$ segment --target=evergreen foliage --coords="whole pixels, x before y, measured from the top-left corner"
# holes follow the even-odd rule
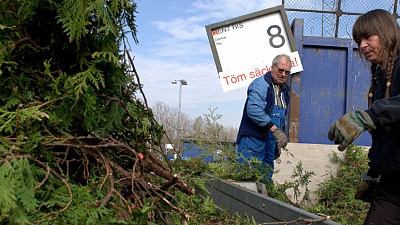
[[[330,179],[321,184],[317,194],[320,199],[318,203],[308,210],[314,213],[318,213],[331,216],[333,220],[345,225],[353,225],[362,224],[367,214],[370,205],[360,200],[354,199],[355,192],[358,185],[361,180],[361,173],[365,173],[368,169],[368,161],[367,152],[360,147],[352,145],[346,148],[344,161],[342,160],[336,155],[333,160],[339,163],[340,166],[336,176],[331,176]]]
[[[163,127],[154,121],[152,112],[144,102],[138,100],[136,96],[140,88],[139,78],[127,49],[129,34],[137,43],[135,21],[136,5],[132,0],[1,0],[0,6],[0,94],[0,223],[5,224],[29,224],[33,223],[52,224],[108,224],[112,223],[139,224],[156,222],[173,223],[172,218],[180,217],[179,221],[187,221],[191,216],[184,210],[185,204],[179,204],[180,200],[194,193],[194,188],[173,171],[163,160],[163,156],[151,150],[161,141]]]

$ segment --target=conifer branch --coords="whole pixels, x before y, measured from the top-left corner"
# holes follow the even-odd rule
[[[0,163],[8,162],[9,160],[16,159],[21,159],[25,158],[36,163],[37,164],[48,171],[63,183],[66,187],[68,191],[70,198],[69,202],[63,208],[59,210],[54,212],[46,213],[46,215],[50,215],[60,213],[66,210],[71,205],[72,201],[73,198],[71,189],[67,181],[54,171],[48,166],[42,162],[32,157],[31,155],[27,154],[19,155],[21,154],[16,154],[0,150],[1,153],[9,156],[1,160],[0,159]]]
[[[63,183],[67,188],[70,198],[69,202],[67,203],[65,207],[57,211],[48,213],[45,215],[50,215],[60,213],[68,209],[69,206],[71,205],[73,198],[72,192],[70,187],[67,181],[54,171],[48,166],[42,162],[30,156],[29,155],[28,159],[36,163],[47,170],[48,169],[51,173],[53,175]]]
[[[131,28],[136,42],[135,18],[136,4],[132,1],[78,1],[72,0],[54,1],[49,4],[36,4],[37,2],[5,0],[0,2],[0,8],[2,31],[0,55],[5,60],[0,66],[0,73],[5,82],[0,82],[0,88],[3,92],[0,120],[0,163],[7,163],[13,159],[28,159],[17,163],[26,163],[27,174],[22,174],[23,178],[34,181],[30,191],[39,194],[24,193],[24,185],[16,188],[18,196],[10,192],[10,207],[1,212],[10,223],[19,223],[11,216],[17,214],[19,210],[26,210],[27,219],[38,223],[54,220],[58,223],[62,223],[71,218],[69,213],[84,213],[88,215],[83,222],[107,219],[130,219],[134,208],[148,223],[158,220],[170,225],[168,213],[172,211],[155,208],[169,206],[175,215],[179,213],[186,223],[188,217],[185,209],[175,206],[171,199],[179,201],[173,194],[174,188],[185,194],[194,194],[194,188],[183,180],[180,175],[173,172],[171,164],[162,151],[158,151],[159,140],[164,133],[155,119],[148,105],[134,61],[127,50],[120,52],[121,40],[125,38],[125,27]],[[106,208],[111,206],[119,209],[117,216],[111,214]],[[47,188],[55,190],[51,195],[40,194]],[[144,103],[134,97],[139,90],[144,99]],[[76,218],[72,223],[79,223],[81,218]],[[67,198],[59,206],[59,199]],[[2,184],[1,188],[8,188],[7,184]],[[82,208],[82,203],[90,207]],[[31,164],[38,165],[27,168]],[[85,192],[87,187],[91,192]],[[145,210],[140,209],[150,206]]]

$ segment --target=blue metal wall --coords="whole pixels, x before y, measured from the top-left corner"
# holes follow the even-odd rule
[[[204,157],[202,160],[205,162],[214,162],[213,155],[209,154],[208,156],[204,156],[205,152],[206,153],[203,149],[207,148],[207,146],[199,146],[196,141],[190,140],[191,141],[183,140],[183,150],[182,157],[183,159],[192,158],[197,158]]]
[[[347,112],[353,111],[357,108],[363,109],[367,109],[367,94],[370,84],[370,78],[369,65],[365,60],[361,60],[357,51],[357,46],[351,39],[325,38],[303,36],[303,20],[297,18],[291,25],[303,66],[304,71],[291,77],[292,97],[290,121],[290,137],[292,142],[323,144],[333,144],[328,140],[327,136],[331,123],[342,116]],[[371,140],[370,136],[366,131],[354,143],[358,145],[371,145]]]

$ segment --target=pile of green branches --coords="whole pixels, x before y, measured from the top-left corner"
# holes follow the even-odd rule
[[[320,188],[317,192],[319,199],[318,203],[312,207],[308,209],[311,212],[331,216],[333,220],[344,225],[355,225],[362,224],[366,216],[370,206],[370,204],[354,198],[357,187],[361,179],[361,173],[365,173],[368,169],[368,164],[369,160],[367,156],[368,152],[364,150],[364,147],[354,145],[350,145],[345,152],[343,161],[335,153],[333,160],[339,164],[339,169],[336,175],[331,175],[329,179],[320,184]]]
[[[182,221],[187,221],[190,217],[176,199],[177,193],[192,195],[195,189],[180,176],[174,173],[162,154],[157,154],[155,150],[163,134],[162,127],[154,121],[152,112],[148,107],[129,51],[128,34],[137,42],[135,20],[136,4],[131,0],[1,0],[0,5],[0,201],[0,220],[2,224],[41,223],[63,224],[104,223],[141,223],[145,221],[162,221],[166,224],[171,224],[170,215],[179,215]],[[144,101],[138,101],[137,92],[142,94]]]

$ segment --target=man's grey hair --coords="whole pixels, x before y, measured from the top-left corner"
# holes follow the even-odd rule
[[[291,61],[290,56],[286,54],[280,54],[276,56],[273,60],[272,65],[277,66],[279,63],[282,57],[286,57],[289,61],[290,63]]]

